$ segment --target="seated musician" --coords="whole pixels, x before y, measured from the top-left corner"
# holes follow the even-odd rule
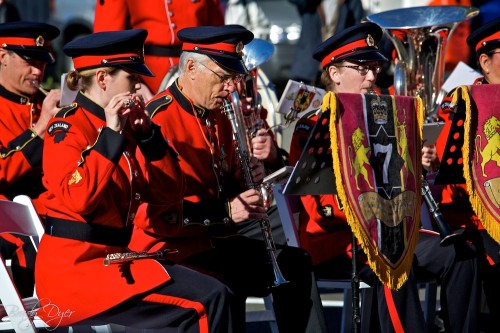
[[[106,267],[103,260],[108,254],[127,253],[133,224],[137,222],[138,212],[148,210],[143,218],[154,218],[154,210],[170,211],[174,219],[178,218],[184,189],[184,179],[175,155],[161,134],[159,126],[153,124],[145,110],[143,98],[134,91],[141,75],[153,75],[143,61],[143,45],[148,31],[141,29],[112,32],[95,33],[71,42],[64,47],[64,52],[73,59],[75,70],[68,73],[66,83],[70,89],[79,91],[73,104],[62,109],[50,122],[45,136],[43,180],[47,190],[43,197],[47,207],[46,232],[40,243],[36,267],[36,288],[41,307],[37,313],[50,327],[70,325],[75,323],[96,325],[112,323],[139,329],[159,329],[178,328],[184,332],[232,332],[232,295],[226,286],[213,278],[182,266],[147,258],[134,261],[112,261]]]
[[[0,139],[0,199],[10,200],[19,195],[27,195],[32,199],[36,210],[41,216],[45,210],[38,197],[45,189],[42,184],[42,155],[45,130],[48,122],[60,109],[56,106],[60,98],[60,89],[53,89],[46,96],[38,88],[43,80],[47,64],[55,62],[50,42],[61,33],[57,27],[43,23],[20,21],[0,23],[0,102],[1,106]],[[3,259],[11,259],[11,264],[13,279],[22,297],[32,297],[34,289],[34,269],[36,252],[29,237],[20,235],[4,233],[0,235],[0,252]]]
[[[470,202],[469,193],[465,183],[443,185],[435,185],[434,189],[439,195],[441,213],[454,229],[464,229],[467,235],[472,238],[478,250],[479,262],[482,280],[482,285],[490,316],[489,324],[484,325],[487,332],[494,332],[498,329],[497,320],[500,316],[500,287],[498,281],[500,281],[500,243],[498,222],[486,224],[477,216]],[[475,59],[482,76],[470,83],[476,86],[481,85],[500,84],[500,19],[496,19],[477,29],[468,36],[467,43],[475,52]],[[443,160],[449,138],[449,133],[457,133],[457,128],[450,130],[458,112],[464,115],[465,103],[459,102],[455,107],[451,107],[452,97],[455,91],[451,91],[445,98],[439,111],[440,118],[444,120],[445,124],[433,152],[429,158],[435,166],[434,171],[439,170],[439,161]],[[486,104],[477,105],[478,111],[488,109],[491,96]],[[460,137],[463,141],[464,134],[462,129]]]
[[[407,281],[398,291],[392,290],[382,284],[367,264],[365,255],[358,259],[359,276],[376,290],[378,310],[378,323],[371,323],[374,330],[377,324],[381,332],[425,332],[426,328],[418,294],[417,278],[421,276],[432,277],[441,283],[441,303],[446,332],[478,332],[478,289],[477,263],[473,255],[463,256],[453,246],[441,247],[439,235],[433,232],[420,232],[414,255],[413,268]],[[365,94],[373,92],[377,75],[385,58],[376,46],[382,35],[381,28],[372,23],[362,23],[335,34],[317,47],[313,55],[315,59],[321,62],[323,69],[321,80],[326,89],[335,93],[346,93]],[[317,278],[350,278],[352,269],[350,251],[352,234],[341,204],[336,195],[305,195],[301,197],[302,207],[299,217],[299,236],[301,245],[311,254]],[[311,112],[298,121],[293,134],[290,151],[290,161],[292,165],[297,162],[318,117],[318,112]]]
[[[245,331],[245,299],[249,296],[263,296],[272,292],[274,310],[280,332],[326,332],[326,327],[314,277],[311,272],[310,259],[303,249],[287,247],[277,210],[272,208],[268,211],[263,199],[260,184],[264,176],[264,168],[255,156],[239,156],[236,147],[246,150],[246,138],[234,140],[230,118],[221,111],[223,104],[247,72],[242,59],[242,48],[253,39],[253,34],[240,25],[227,25],[222,27],[209,26],[186,28],[179,31],[178,36],[183,43],[179,66],[179,77],[171,86],[148,102],[147,107],[153,121],[160,125],[162,132],[179,156],[180,165],[186,176],[187,187],[184,197],[182,223],[171,221],[165,213],[163,223],[138,226],[133,234],[133,244],[139,251],[164,244],[179,248],[180,254],[173,259],[178,263],[215,276],[228,285],[238,298],[239,302],[234,308],[239,318],[235,332]],[[269,289],[278,280],[270,261],[274,257],[288,283]],[[276,243],[277,251],[267,250],[267,241]],[[269,137],[260,135],[256,137],[270,142]],[[264,240],[262,226],[266,234]]]

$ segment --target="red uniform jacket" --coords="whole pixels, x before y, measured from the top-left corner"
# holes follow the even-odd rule
[[[37,197],[45,190],[42,184],[42,173],[41,166],[43,146],[43,140],[31,130],[39,118],[43,96],[38,93],[33,99],[25,96],[14,94],[0,85],[0,199],[12,200],[16,195],[25,194],[32,198],[37,211],[43,215],[44,209]],[[26,267],[25,256],[22,247],[24,243],[19,237],[13,234],[2,234],[2,238],[18,247],[17,252],[20,266]]]
[[[94,32],[140,28],[148,30],[148,36],[145,43],[145,63],[155,75],[155,77],[142,77],[153,93],[157,92],[161,83],[171,66],[178,65],[181,43],[177,37],[177,32],[186,27],[210,25],[224,25],[224,19],[219,0],[198,0],[194,1],[174,0],[101,0],[96,2],[96,7],[94,25]]]
[[[12,200],[16,195],[23,194],[30,196],[34,200],[37,210],[44,212],[43,208],[36,199],[44,190],[41,180],[42,176],[41,166],[43,146],[43,140],[34,133],[31,129],[38,120],[41,108],[42,96],[36,95],[34,100],[25,96],[17,95],[6,90],[6,89],[0,85],[0,195],[10,200]]]
[[[466,184],[451,184],[449,185],[434,185],[433,192],[439,192],[441,195],[439,207],[445,221],[451,225],[458,228],[473,228],[484,229],[483,225],[474,212],[470,203]],[[443,101],[439,110],[439,114],[440,118],[445,120],[445,124],[440,134],[436,143],[436,147],[439,159],[442,160],[453,117],[453,110],[446,107],[451,101],[451,92]],[[487,84],[487,81],[482,78],[478,78],[473,84]]]
[[[132,222],[136,213],[153,218],[161,212],[178,215],[181,204],[184,183],[181,171],[157,126],[152,127],[154,135],[150,138],[140,138],[138,150],[125,135],[119,134],[105,127],[104,110],[80,92],[74,104],[64,109],[50,122],[45,139],[43,166],[44,176],[43,181],[48,191],[42,197],[47,207],[46,232],[39,247],[35,273],[37,293],[40,299],[41,307],[37,314],[51,326],[68,325],[106,310],[134,296],[148,291],[169,280],[169,275],[157,261],[147,259],[135,261],[130,264],[103,266],[103,260],[108,253],[124,252],[130,238]]]
[[[156,233],[149,244],[142,237],[134,237],[131,245],[138,249],[147,248],[159,238],[164,238],[171,247],[178,248],[181,253],[172,260],[180,260],[186,256],[203,251],[211,247],[207,226],[216,223],[223,230],[230,222],[228,199],[241,192],[243,188],[235,171],[240,169],[236,159],[233,144],[232,131],[228,118],[218,110],[209,110],[196,106],[184,95],[175,82],[172,86],[149,102],[147,108],[154,122],[161,126],[163,136],[168,139],[170,144],[179,155],[180,164],[186,178],[187,188],[185,194],[183,206],[183,225],[173,224],[165,224],[159,228],[152,226],[150,230]],[[184,242],[189,237],[192,241]]]
[[[334,257],[344,254],[350,255],[350,250],[352,242],[352,234],[344,213],[339,206],[339,203],[336,196],[332,195],[303,195],[301,199],[303,207],[299,214],[299,234],[300,246],[307,250],[312,258],[313,264],[318,264]],[[290,164],[295,165],[299,158],[306,144],[310,134],[318,118],[317,113],[310,113],[297,122],[292,138],[290,148]]]

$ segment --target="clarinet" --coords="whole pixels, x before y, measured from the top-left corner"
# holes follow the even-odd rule
[[[432,194],[427,180],[423,177],[422,182],[421,193],[432,216],[436,222],[441,238],[440,246],[447,246],[453,244],[457,242],[462,241],[461,235],[453,232],[448,225],[444,219],[434,198]]]
[[[261,186],[255,185],[253,182],[250,164],[250,155],[246,136],[241,135],[241,128],[238,124],[234,110],[230,102],[226,99],[223,99],[222,113],[227,116],[231,124],[233,132],[233,139],[235,143],[237,156],[244,173],[246,185],[250,188],[259,190],[260,194],[262,198],[267,198],[267,189]],[[276,247],[272,235],[272,230],[270,224],[269,218],[258,219],[259,221],[269,259],[273,269],[274,279],[272,287],[276,287],[280,285],[288,282],[283,276],[277,262],[275,254]]]

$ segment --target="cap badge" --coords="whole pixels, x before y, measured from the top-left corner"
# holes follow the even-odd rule
[[[43,37],[44,36],[39,35],[35,40],[36,46],[41,47],[43,47],[45,42],[45,41]]]
[[[241,54],[243,50],[244,46],[243,41],[242,43],[241,41],[237,43],[236,48],[235,50],[237,54]]]
[[[368,34],[366,38],[366,42],[368,46],[372,47],[375,46],[375,42],[373,37],[369,34]]]

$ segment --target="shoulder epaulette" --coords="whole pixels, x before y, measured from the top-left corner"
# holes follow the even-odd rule
[[[64,118],[72,112],[76,110],[78,106],[77,102],[72,104],[64,107],[55,115],[55,117]]]
[[[165,107],[172,103],[173,99],[170,95],[166,95],[162,97],[151,101],[147,104],[146,109],[149,113],[151,118],[153,117],[156,112],[160,111]]]

